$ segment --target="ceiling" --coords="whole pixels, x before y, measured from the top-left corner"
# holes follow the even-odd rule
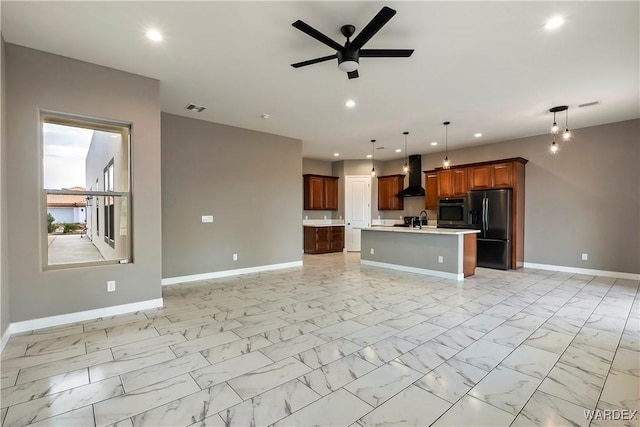
[[[640,21],[639,2],[540,2],[340,2],[336,1],[234,2],[153,2],[64,2],[2,1],[2,30],[5,41],[146,76],[160,80],[161,109],[165,112],[301,139],[305,158],[336,160],[332,153],[340,153],[339,159],[361,159],[371,152],[371,138],[386,149],[376,151],[376,159],[385,160],[404,157],[394,149],[404,149],[403,131],[408,131],[408,154],[444,151],[444,121],[450,121],[448,143],[450,149],[547,133],[553,118],[548,108],[558,105],[569,105],[569,127],[578,128],[640,117]],[[336,53],[290,25],[299,18],[342,44],[344,39],[339,30],[344,23],[356,25],[356,35],[385,4],[398,12],[364,47],[369,48],[414,48],[412,58],[362,58],[357,79],[349,80],[335,60],[297,69],[289,64]],[[565,25],[553,31],[543,29],[546,20],[557,14],[565,18]],[[144,33],[150,28],[158,29],[165,37],[159,44],[148,40]],[[183,109],[188,102],[208,107],[202,114]],[[581,108],[577,105],[598,100],[598,106]],[[356,108],[345,108],[346,99],[356,100]],[[557,120],[563,127],[564,114]],[[435,148],[429,142],[440,141]]]

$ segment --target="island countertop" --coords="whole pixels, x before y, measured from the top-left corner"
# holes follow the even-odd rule
[[[425,226],[421,229],[419,228],[384,226],[375,226],[371,227],[364,227],[360,230],[389,232],[410,233],[437,234],[452,235],[459,235],[480,233],[480,230],[470,229],[444,228],[438,228],[434,226]]]

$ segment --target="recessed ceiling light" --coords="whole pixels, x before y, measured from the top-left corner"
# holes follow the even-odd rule
[[[372,158],[372,155],[371,154],[367,154],[366,157],[367,158]]]
[[[475,133],[474,136],[475,137],[477,138],[482,137],[482,133]]]
[[[266,114],[261,114],[261,118],[265,119],[265,120],[270,118],[270,114],[268,114],[264,113]]]
[[[146,37],[151,40],[158,42],[162,40],[163,37],[162,36],[157,30],[149,30],[148,32],[147,30]]]
[[[332,154],[336,157],[337,157],[341,154],[337,153]]]
[[[431,146],[435,146],[438,145],[438,142],[434,141],[430,143]]]
[[[547,21],[544,27],[544,28],[548,30],[552,30],[558,28],[564,24],[564,20],[562,17],[558,16],[554,16]]]
[[[349,108],[351,108],[355,107],[356,104],[354,100],[350,99],[346,101],[345,106]]]
[[[403,151],[399,148],[394,151],[397,153],[399,153]]]

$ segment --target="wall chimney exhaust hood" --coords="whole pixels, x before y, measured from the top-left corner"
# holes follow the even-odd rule
[[[398,197],[416,197],[425,195],[425,190],[421,185],[422,179],[421,155],[410,155],[409,158],[409,186],[397,194]]]

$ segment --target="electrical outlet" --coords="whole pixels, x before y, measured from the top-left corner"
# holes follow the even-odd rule
[[[374,248],[371,248],[370,250],[370,254],[373,255],[374,253]]]
[[[586,253],[582,253],[582,260],[584,261],[588,260],[588,254]]]
[[[444,261],[443,256],[438,256],[438,263],[443,263]]]
[[[308,215],[305,215],[305,218],[303,219],[308,220]]]
[[[233,261],[237,261],[238,259],[238,254],[233,254],[233,258],[232,256]]]
[[[107,292],[114,292],[116,289],[116,281],[107,281]]]
[[[202,218],[202,223],[213,223],[213,216],[211,215],[203,215]]]

